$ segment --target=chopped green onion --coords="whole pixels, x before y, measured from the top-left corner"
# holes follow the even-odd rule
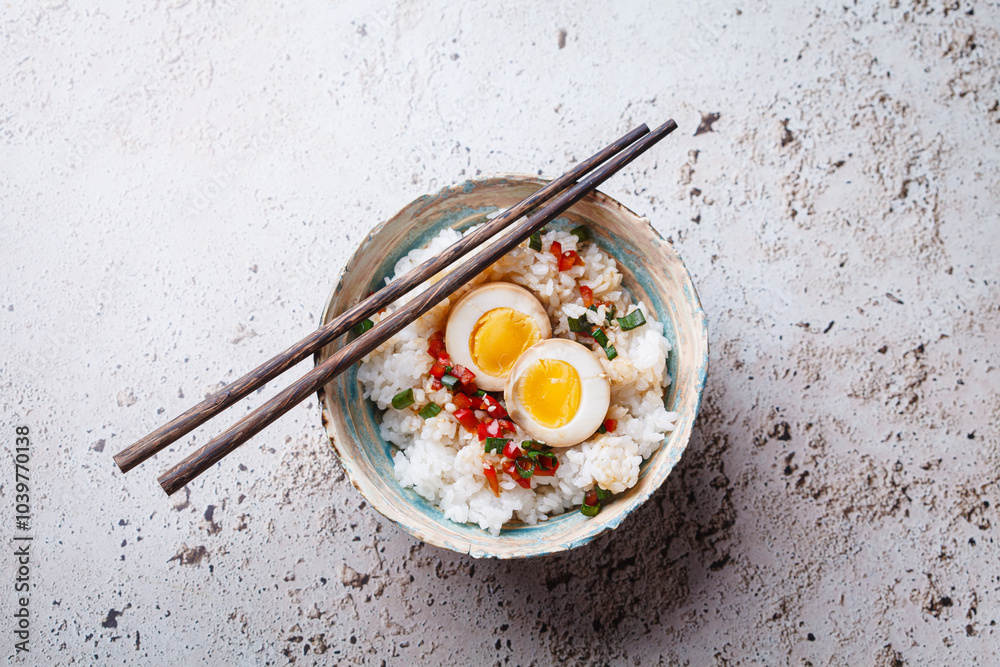
[[[428,419],[436,416],[441,413],[442,408],[434,402],[426,404],[418,413],[421,418]]]
[[[586,516],[591,517],[595,516],[599,513],[601,508],[600,504],[591,506],[584,504],[581,507],[581,513]]]
[[[486,395],[486,391],[481,389],[477,389],[477,391],[472,395],[475,397],[480,397],[480,398]]]
[[[620,326],[623,331],[632,330],[647,323],[642,312],[640,309],[636,308],[635,310],[629,313],[624,318],[617,318]]]
[[[537,463],[541,459],[546,460],[549,467],[552,467],[557,459],[557,457],[553,452],[537,451],[527,451],[523,454],[531,460]]]
[[[371,319],[366,319],[353,327],[353,331],[356,335],[360,335],[373,328],[374,324]]]
[[[597,433],[602,434],[608,433],[606,428],[602,421],[602,423],[599,428],[598,427]]]
[[[618,355],[617,351],[609,341],[608,337],[602,329],[598,327],[593,327],[587,320],[585,314],[579,318],[568,318],[568,323],[570,331],[577,333],[585,333],[590,335],[604,350],[609,360],[615,359]]]
[[[607,348],[609,344],[609,340],[607,336],[602,329],[596,327],[589,333],[599,345],[603,348]]]
[[[503,451],[510,439],[503,438],[487,437],[485,443],[485,452],[489,452],[494,451],[499,453]]]
[[[398,410],[405,408],[411,405],[415,402],[413,390],[414,389],[410,388],[396,394],[391,401],[392,407]]]
[[[541,236],[540,230],[539,232],[532,233],[529,239],[529,248],[534,251],[538,252],[542,251]]]
[[[578,238],[580,243],[582,243],[591,240],[591,237],[588,230],[585,226],[581,225],[570,230],[570,234],[574,235]]]
[[[445,374],[440,380],[441,384],[448,387],[450,389],[452,389],[459,384],[459,379],[451,374]]]
[[[536,463],[529,458],[523,456],[515,459],[515,468],[522,479],[527,479],[534,475]]]
[[[595,486],[599,502],[603,503],[606,500],[611,498],[613,494],[609,491]]]
[[[526,440],[521,442],[521,449],[526,452],[540,452],[549,451],[551,448],[540,442],[532,440]]]
[[[582,315],[578,318],[569,317],[567,320],[570,331],[576,333],[590,333],[590,326],[591,326],[587,320],[585,315]]]

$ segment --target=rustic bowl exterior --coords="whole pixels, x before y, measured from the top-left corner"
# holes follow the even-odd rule
[[[401,488],[392,471],[394,447],[380,438],[378,409],[363,397],[355,366],[320,390],[319,399],[324,427],[350,480],[374,508],[419,540],[476,557],[519,558],[550,554],[575,548],[614,528],[653,494],[677,463],[689,439],[700,403],[708,368],[707,321],[690,276],[677,252],[643,219],[603,193],[595,192],[583,199],[551,225],[569,227],[586,224],[597,243],[616,258],[628,289],[656,312],[673,347],[667,366],[673,381],[664,400],[668,409],[680,413],[675,427],[661,447],[643,464],[637,485],[614,498],[596,517],[589,519],[576,510],[535,525],[510,524],[496,537],[474,525],[457,524],[447,519],[439,509],[410,489]],[[514,174],[477,178],[419,198],[373,230],[348,262],[323,312],[322,323],[328,322],[366,295],[384,285],[384,277],[393,274],[395,263],[410,250],[425,244],[446,227],[463,230],[484,220],[487,214],[514,204],[544,186],[544,179]],[[347,342],[346,336],[315,355],[319,364]]]

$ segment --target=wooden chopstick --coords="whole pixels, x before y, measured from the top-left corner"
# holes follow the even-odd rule
[[[276,356],[118,453],[113,457],[122,472],[127,472],[304,359],[439,272],[458,259],[483,244],[526,213],[539,206],[649,131],[646,125],[642,124],[582,162],[555,180],[449,247],[444,253],[421,264]]]
[[[449,274],[414,298],[371,329],[348,344],[269,401],[160,476],[157,481],[169,496],[176,492],[307,397],[329,382],[366,354],[373,350],[459,288],[597,187],[611,176],[675,129],[677,124],[670,120],[630,146],[556,198],[533,216],[520,222],[478,254],[457,267]]]

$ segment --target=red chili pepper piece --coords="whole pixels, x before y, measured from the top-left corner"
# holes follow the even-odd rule
[[[520,448],[516,445],[514,441],[510,441],[504,448],[503,453],[504,456],[511,460],[516,459],[522,455]]]
[[[500,494],[500,489],[496,471],[492,464],[488,462],[484,462],[483,467],[483,473],[488,481],[492,491],[497,498]]]
[[[431,367],[429,373],[434,377],[438,379],[442,378],[446,373],[446,366],[438,362],[435,362]]]
[[[485,441],[489,436],[487,432],[487,422],[482,422],[477,425],[477,436],[479,441]]]
[[[590,506],[597,506],[599,503],[599,501],[596,489],[590,489],[585,495],[584,500],[584,504]]]
[[[458,420],[467,431],[472,432],[477,432],[479,423],[472,411],[466,408],[459,408],[453,413],[454,417]]]
[[[429,338],[428,352],[432,357],[437,358],[440,354],[445,352],[444,336],[443,332],[436,332]]]
[[[552,457],[539,456],[537,459],[538,467],[536,468],[535,475],[546,476],[550,476],[554,475],[560,464],[558,458]]]
[[[498,401],[490,396],[487,395],[483,397],[483,409],[492,417],[496,419],[504,418],[508,416],[508,413]]]
[[[577,262],[578,256],[575,251],[568,251],[561,254],[559,261],[559,270],[560,272],[568,270],[574,266]]]
[[[450,356],[447,352],[441,351],[437,356],[437,361],[445,366],[452,366],[452,362]]]
[[[461,384],[472,386],[472,394],[477,390],[474,384],[476,374],[470,370],[460,365],[456,364],[453,369],[453,373],[459,380]]]
[[[505,431],[513,433],[516,432],[516,428],[515,424],[511,421],[504,419],[498,419],[497,421],[500,427]]]
[[[593,297],[593,293],[591,288],[585,286],[581,286],[580,289],[581,295],[583,299],[583,305],[588,308],[594,304]]]
[[[605,430],[610,433],[614,431],[614,430],[617,425],[617,420],[611,419],[609,418],[604,421]]]
[[[483,409],[482,401],[482,397],[471,396],[467,396],[472,408],[478,410]]]
[[[550,249],[551,253],[556,257],[557,261],[561,259],[562,255],[561,244],[558,242],[553,242]]]
[[[465,394],[459,393],[455,393],[452,398],[452,402],[457,409],[467,409],[471,407],[471,402],[469,398]]]
[[[530,479],[525,479],[520,476],[516,468],[516,465],[513,460],[508,460],[503,463],[502,466],[503,471],[507,473],[513,480],[523,488],[530,489],[531,485]]]
[[[443,386],[439,378],[433,377],[431,383],[431,387],[433,391],[439,391]]]
[[[486,433],[488,437],[501,438],[502,436],[502,432],[501,427],[497,420],[491,420],[486,423]]]

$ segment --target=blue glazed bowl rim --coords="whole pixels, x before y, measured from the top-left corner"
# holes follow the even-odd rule
[[[695,387],[693,406],[689,405],[683,425],[680,418],[675,432],[683,429],[673,446],[669,466],[655,484],[629,489],[619,501],[627,503],[627,507],[601,520],[601,515],[589,520],[586,529],[578,532],[572,541],[535,542],[511,548],[513,534],[528,527],[505,528],[497,539],[475,526],[470,526],[475,534],[496,541],[496,548],[461,540],[439,539],[432,530],[428,532],[426,527],[397,511],[376,485],[370,484],[361,470],[355,468],[338,446],[331,415],[328,413],[324,388],[318,392],[322,420],[336,454],[351,482],[377,511],[411,535],[429,543],[478,557],[514,558],[546,555],[582,546],[602,534],[619,526],[624,519],[649,499],[662,484],[678,460],[690,437],[691,428],[700,406],[708,369],[707,321],[688,269],[677,253],[645,218],[640,217],[619,202],[597,190],[583,200],[614,209],[615,214],[629,219],[636,224],[644,224],[675,258],[684,289],[684,296],[693,320],[700,324],[700,347],[704,353],[695,366]],[[516,174],[495,174],[476,178],[443,188],[436,193],[419,197],[374,228],[341,270],[338,282],[327,301],[322,322],[327,322],[341,289],[346,273],[368,246],[388,225],[407,212],[411,221],[429,207],[481,187],[503,187],[507,185],[528,185],[541,187],[549,181],[535,176]],[[428,502],[409,489],[400,489],[426,512]],[[573,513],[567,512],[539,525],[543,531],[556,524],[557,520]],[[664,454],[665,445],[643,463],[643,468],[655,458]],[[425,233],[436,233],[441,227],[438,219]],[[440,516],[440,520],[454,526],[439,509],[430,505]],[[669,331],[670,325],[663,313],[657,313]],[[400,249],[400,256],[418,245]],[[316,364],[324,357],[322,351],[316,355]],[[673,432],[663,442],[671,440]],[[351,372],[354,378],[356,367]]]

